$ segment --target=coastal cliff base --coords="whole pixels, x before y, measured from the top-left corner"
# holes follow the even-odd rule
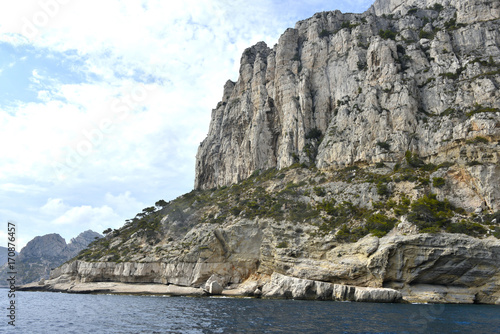
[[[217,295],[234,297],[243,296],[248,296],[270,298],[284,298],[316,300],[352,301],[359,302],[379,302],[390,303],[402,301],[402,294],[394,289],[361,287],[335,284],[303,279],[299,279],[275,273],[270,277],[266,278],[267,282],[262,286],[262,280],[254,277],[240,284],[216,291],[212,291],[214,283],[220,286],[216,281],[206,285],[206,288],[197,288],[174,285],[139,283],[103,282],[82,283],[63,279],[57,279],[27,284],[18,289],[22,291],[42,291],[76,293],[101,293],[124,294],[187,296],[213,296]]]
[[[23,286],[21,290],[53,291],[79,293],[122,293],[139,294],[251,296],[269,298],[378,302],[445,303],[480,303],[500,305],[500,275],[497,268],[500,251],[500,241],[492,237],[483,240],[463,235],[451,234],[417,234],[405,236],[393,231],[390,235],[380,238],[368,236],[355,243],[339,245],[317,259],[291,257],[288,251],[278,252],[272,257],[259,256],[254,261],[240,262],[240,267],[232,265],[241,254],[235,253],[229,255],[225,264],[201,262],[168,264],[164,263],[126,263],[73,261],[53,270],[50,279]]]

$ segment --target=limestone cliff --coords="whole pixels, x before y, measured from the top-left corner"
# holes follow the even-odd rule
[[[222,100],[213,111],[209,131],[197,154],[195,190],[169,202],[159,201],[84,250],[75,259],[51,272],[51,279],[31,288],[61,291],[127,291],[123,284],[152,291],[149,283],[155,283],[157,293],[172,293],[179,287],[197,295],[201,293],[315,299],[393,302],[397,301],[500,304],[500,169],[499,165],[500,113],[500,20],[498,1],[380,0],[364,14],[343,14],[338,11],[319,13],[287,30],[272,49],[261,42],[243,52],[238,82],[228,81],[224,87]]]
[[[228,81],[225,86],[222,100],[213,111],[208,135],[199,147],[197,156],[195,188],[202,189],[228,185],[245,179],[256,170],[287,167],[296,162],[314,164],[319,168],[334,168],[387,161],[398,162],[409,149],[425,161],[435,163],[450,162],[462,165],[473,164],[479,165],[469,173],[476,190],[492,210],[499,210],[499,189],[491,186],[500,179],[498,142],[500,135],[499,113],[500,109],[500,3],[483,0],[467,1],[416,1],[388,0],[375,2],[370,10],[362,14],[343,14],[337,11],[318,13],[311,18],[297,23],[294,29],[288,29],[272,49],[260,42],[242,54],[239,79],[235,83]]]

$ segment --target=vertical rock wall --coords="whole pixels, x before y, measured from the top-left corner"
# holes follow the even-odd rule
[[[204,189],[232,184],[248,177],[256,170],[287,167],[296,162],[315,164],[320,168],[337,168],[355,164],[370,164],[382,161],[400,162],[408,150],[416,153],[428,163],[454,162],[464,166],[476,162],[477,168],[468,170],[478,184],[486,185],[500,178],[499,162],[500,116],[500,10],[498,2],[476,1],[471,6],[470,1],[393,1],[376,1],[370,10],[362,14],[343,14],[339,11],[318,13],[311,18],[297,23],[294,29],[287,29],[272,50],[263,41],[247,49],[242,56],[239,79],[235,83],[228,81],[225,86],[222,100],[213,111],[209,132],[197,153],[195,188]],[[499,194],[495,194],[487,202],[491,208],[498,208]],[[442,4],[443,8],[431,9],[436,2]],[[485,19],[478,20],[478,15],[487,12]],[[481,196],[491,197],[486,189]]]

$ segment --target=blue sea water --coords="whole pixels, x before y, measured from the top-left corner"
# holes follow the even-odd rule
[[[40,292],[16,292],[16,329],[7,324],[8,319],[6,307],[1,307],[5,314],[0,325],[0,332],[5,333],[185,333],[449,333],[500,333],[500,306],[486,305],[435,305],[387,304],[253,299],[235,298],[208,298],[118,295],[89,295]],[[1,289],[0,293],[7,295],[7,290]]]

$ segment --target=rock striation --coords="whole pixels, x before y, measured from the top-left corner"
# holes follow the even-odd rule
[[[40,288],[58,291],[81,283],[114,282],[137,284],[152,283],[205,289],[209,294],[223,294],[223,287],[229,294],[306,299],[382,302],[396,302],[402,299],[411,302],[480,303],[500,304],[500,273],[498,269],[500,258],[500,240],[495,238],[479,239],[459,234],[420,234],[404,235],[396,231],[382,238],[367,236],[355,243],[327,244],[331,236],[313,237],[309,234],[300,237],[288,238],[292,242],[285,248],[278,247],[275,240],[283,240],[290,225],[284,226],[280,230],[261,221],[250,222],[245,220],[240,220],[224,227],[229,251],[224,256],[227,260],[220,259],[222,248],[216,236],[217,227],[198,229],[193,233],[209,236],[202,244],[207,248],[200,252],[200,242],[186,250],[198,255],[169,259],[175,263],[166,263],[167,257],[160,257],[155,261],[139,262],[97,262],[75,261],[63,265],[51,272],[51,279],[44,282]],[[262,230],[263,237],[253,241],[245,248],[234,247],[243,239],[251,239],[253,232]],[[182,239],[186,243],[194,239]],[[240,261],[244,255],[247,261]]]
[[[243,52],[238,80],[225,83],[222,100],[213,111],[209,132],[197,151],[195,190],[170,202],[160,201],[89,247],[72,260],[53,270],[49,279],[24,288],[54,291],[84,292],[97,291],[142,293],[247,295],[256,297],[381,302],[479,303],[500,304],[500,162],[500,5],[486,0],[378,0],[363,14],[344,14],[338,11],[318,13],[285,32],[273,48],[259,42]]]
[[[401,301],[403,295],[398,291],[386,288],[378,288],[360,287],[335,284],[319,281],[304,279],[300,279],[282,275],[277,273],[273,273],[270,282],[264,286],[262,293],[263,297],[280,297],[284,296],[289,298],[300,299],[332,300],[341,301],[372,302],[383,302],[392,303]]]

